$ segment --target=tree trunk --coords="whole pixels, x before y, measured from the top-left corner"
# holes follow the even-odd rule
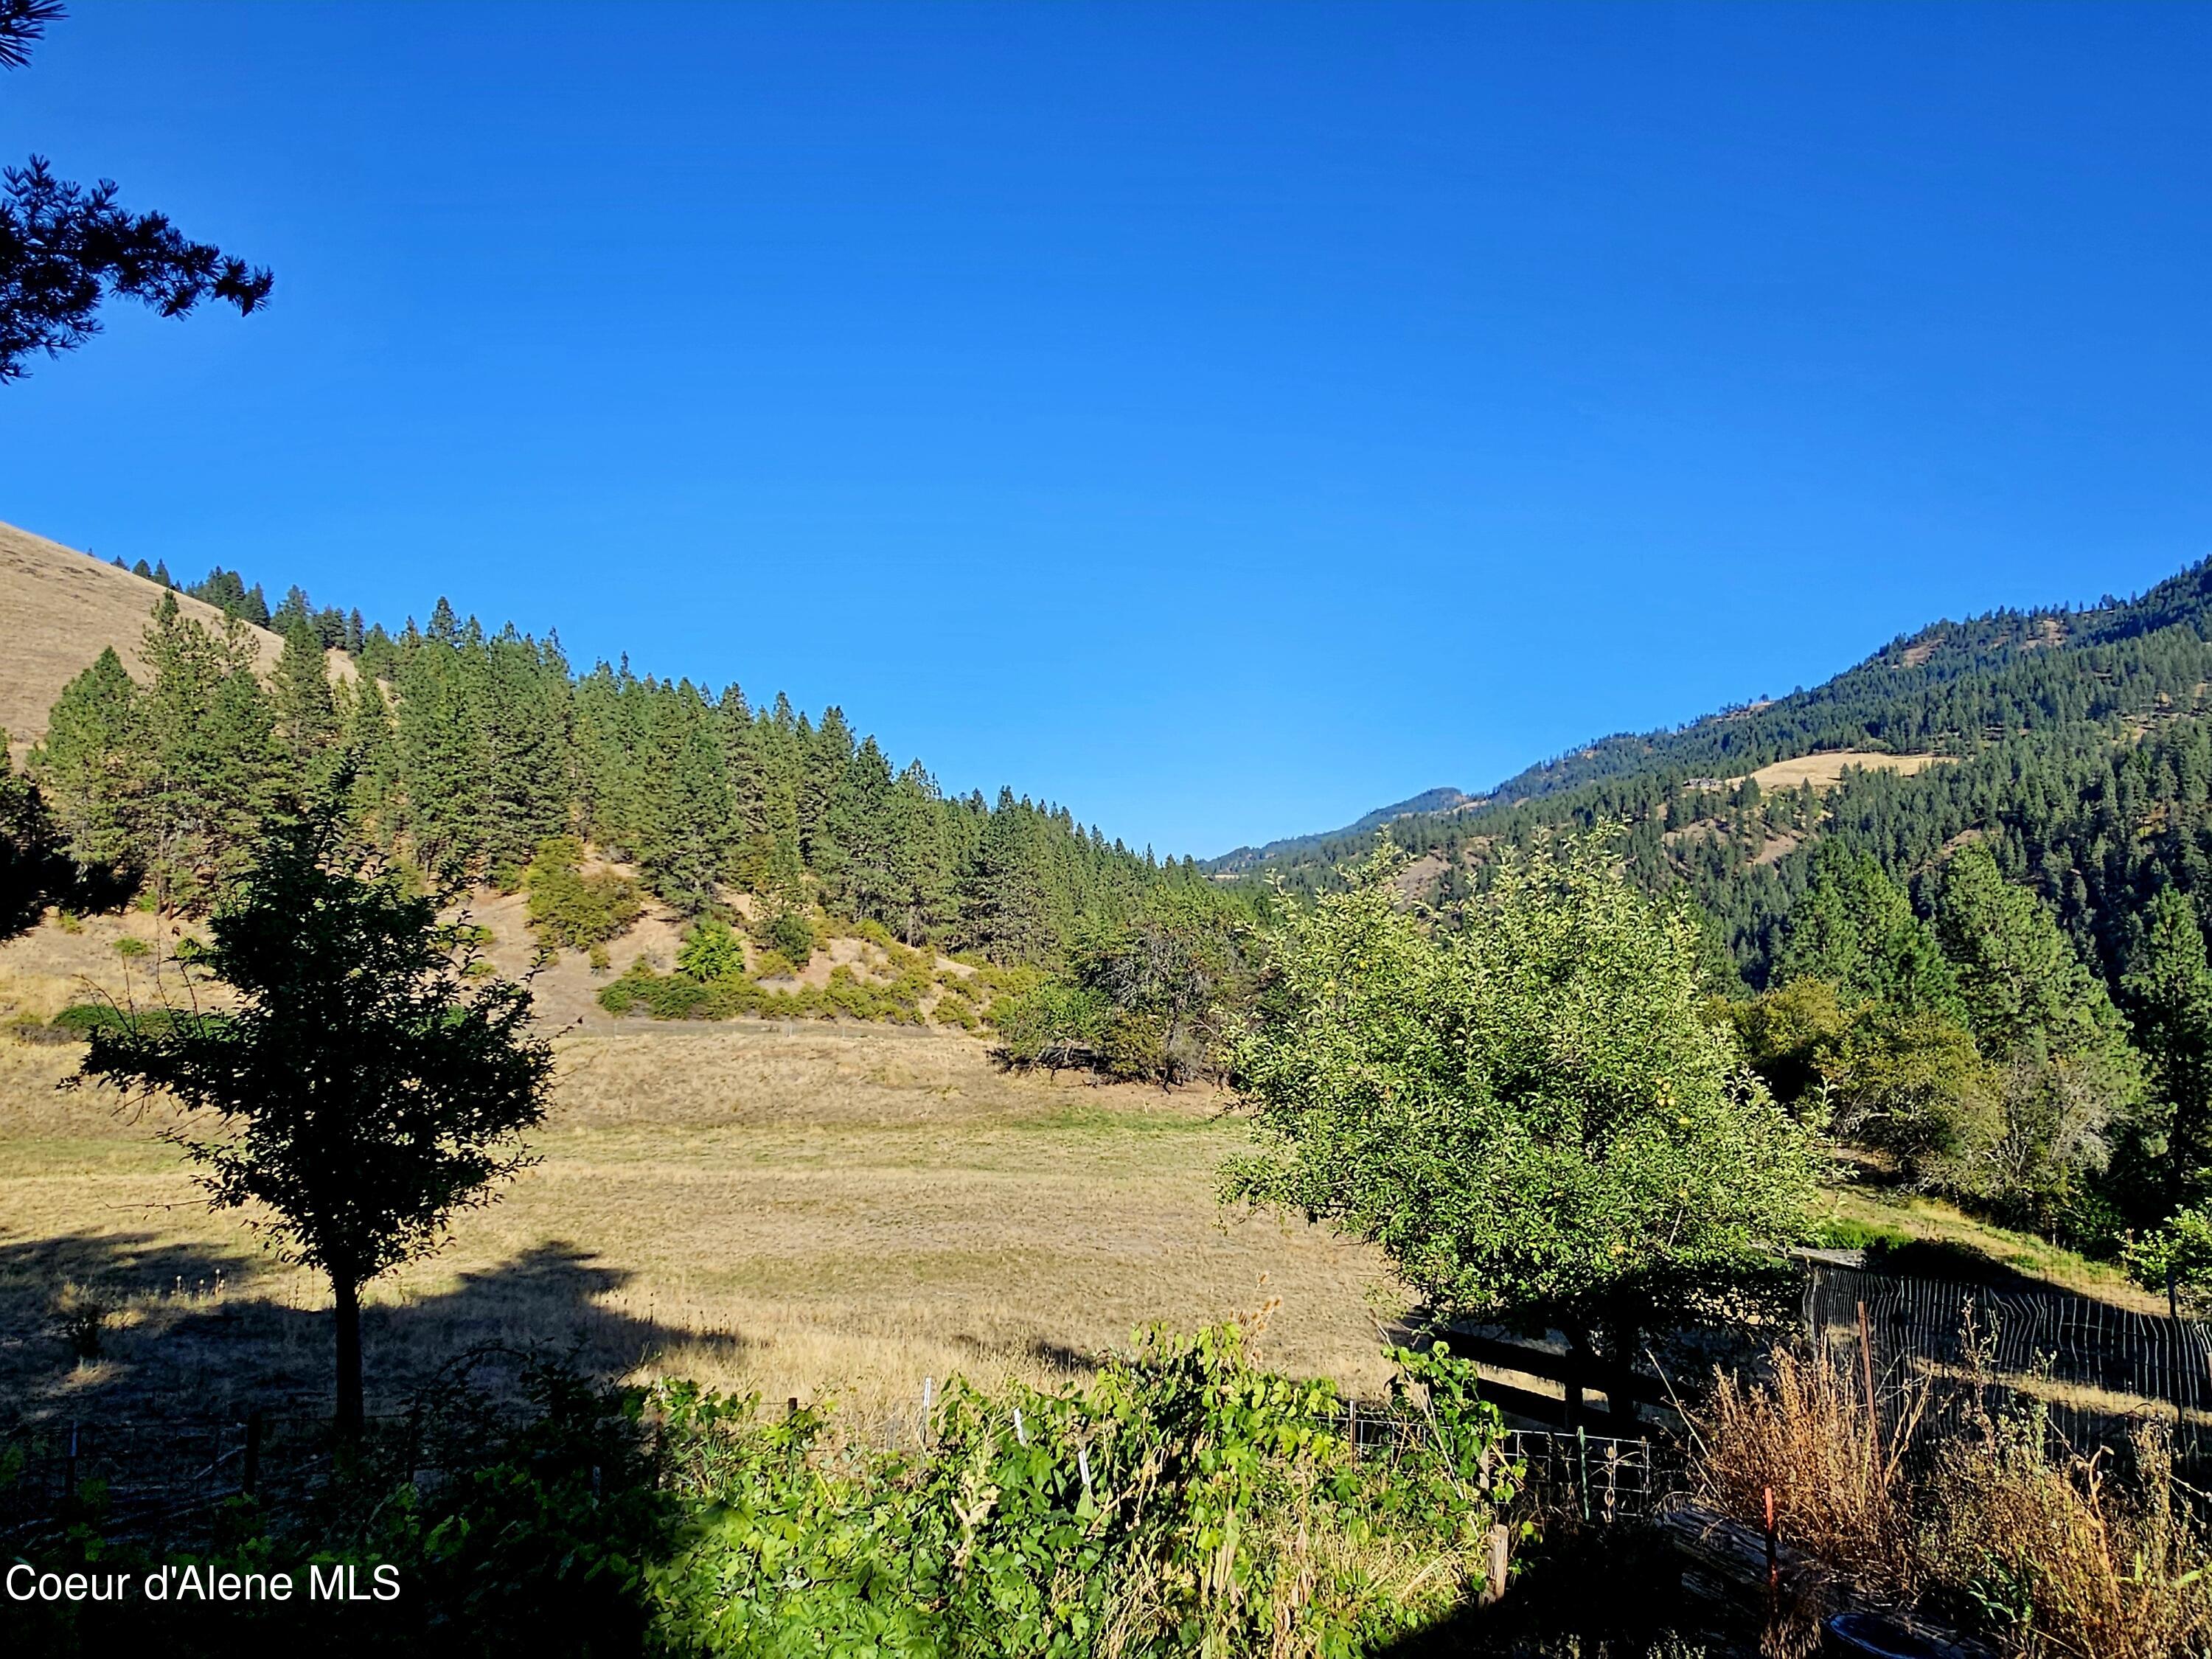
[[[364,1422],[361,1334],[361,1310],[358,1285],[350,1280],[333,1276],[333,1286],[336,1300],[336,1357],[337,1367],[335,1426],[337,1440],[348,1446],[359,1443]]]
[[[1616,1304],[1610,1323],[1613,1364],[1609,1372],[1608,1396],[1617,1432],[1632,1430],[1639,1419],[1634,1393],[1633,1360],[1640,1340],[1640,1322],[1625,1303]]]
[[[1592,1358],[1591,1345],[1586,1334],[1579,1328],[1568,1330],[1568,1373],[1565,1384],[1565,1427],[1572,1430],[1583,1423],[1584,1413],[1583,1380],[1589,1371]]]

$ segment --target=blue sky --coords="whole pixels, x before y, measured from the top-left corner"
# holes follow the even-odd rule
[[[0,79],[0,155],[36,151],[276,270],[269,313],[167,323],[113,309],[104,337],[0,395],[0,520],[194,576],[216,562],[395,623],[447,592],[463,611],[559,633],[574,656],[828,702],[957,790],[1012,782],[1138,843],[1196,854],[1331,825],[1433,783],[1478,787],[1596,733],[1664,724],[1823,677],[1936,615],[2136,590],[2212,550],[2212,10],[2179,8],[594,7],[78,5],[26,69]]]

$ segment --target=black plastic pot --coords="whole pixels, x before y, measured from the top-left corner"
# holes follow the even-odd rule
[[[1958,1650],[1936,1642],[1891,1617],[1869,1612],[1847,1612],[1833,1615],[1826,1623],[1826,1652],[1842,1659],[1954,1659]]]

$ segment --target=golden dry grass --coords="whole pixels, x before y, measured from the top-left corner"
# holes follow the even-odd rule
[[[1749,775],[1763,791],[1802,787],[1808,784],[1822,792],[1838,786],[1846,769],[1888,770],[1910,777],[1949,758],[1933,755],[1899,755],[1880,752],[1845,750],[1820,753],[1774,763]],[[1742,778],[1729,779],[1731,787],[1741,784]]]
[[[51,708],[64,685],[112,646],[134,674],[144,674],[138,652],[143,632],[162,591],[157,584],[66,546],[0,522],[0,723],[18,756],[45,732]],[[263,673],[273,669],[283,645],[280,637],[266,629],[250,629]],[[220,633],[223,615],[211,605],[179,594],[183,614]],[[333,675],[351,676],[350,659],[332,652],[328,661]],[[176,570],[179,581],[198,578]]]
[[[677,1373],[775,1399],[835,1394],[864,1417],[910,1402],[926,1376],[1051,1379],[1156,1319],[1188,1326],[1282,1298],[1265,1341],[1269,1362],[1371,1391],[1383,1376],[1368,1288],[1382,1277],[1377,1257],[1310,1230],[1264,1218],[1222,1221],[1212,1198],[1213,1169],[1243,1134],[1212,1097],[1005,1076],[966,1038],[881,1027],[738,1024],[585,1030],[562,1039],[558,1106],[535,1141],[543,1158],[495,1206],[462,1217],[447,1251],[378,1286],[367,1340],[373,1390],[387,1403],[451,1355],[482,1341],[580,1343],[587,1362],[622,1375]],[[0,1389],[25,1410],[88,1416],[152,1416],[322,1396],[329,1351],[321,1285],[258,1255],[234,1219],[208,1215],[154,1121],[119,1120],[108,1102],[52,1090],[81,1050],[0,1043]],[[100,1363],[76,1367],[49,1327],[52,1302],[74,1283],[118,1308]]]

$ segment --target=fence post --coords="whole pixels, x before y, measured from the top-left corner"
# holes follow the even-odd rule
[[[1873,1450],[1878,1437],[1878,1424],[1870,1326],[1865,1301],[1862,1298],[1856,1305],[1863,1373],[1869,1419],[1869,1450]]]
[[[1487,1570],[1480,1599],[1482,1605],[1492,1605],[1503,1599],[1506,1592],[1508,1581],[1510,1530],[1504,1523],[1494,1523],[1489,1531]]]
[[[256,1408],[249,1412],[246,1422],[241,1486],[242,1492],[250,1497],[257,1492],[264,1431],[264,1414],[261,1409]]]

